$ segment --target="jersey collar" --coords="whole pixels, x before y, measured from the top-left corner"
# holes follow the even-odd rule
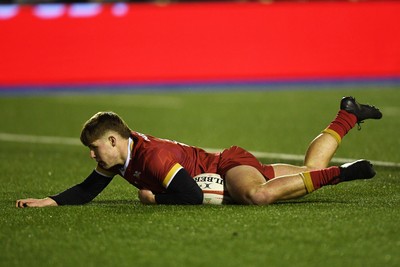
[[[121,169],[120,167],[120,172],[123,176],[125,173],[131,158],[131,154],[133,147],[134,143],[132,138],[130,136],[128,140],[127,153],[127,158],[123,167]]]

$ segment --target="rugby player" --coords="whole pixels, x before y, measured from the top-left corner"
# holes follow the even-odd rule
[[[143,204],[203,204],[203,193],[192,177],[202,173],[217,173],[225,180],[226,188],[236,204],[268,205],[278,201],[302,197],[324,186],[359,179],[370,179],[376,175],[371,163],[366,160],[360,160],[340,166],[327,166],[345,135],[356,125],[367,119],[380,119],[383,115],[376,107],[359,103],[352,97],[344,97],[340,103],[340,109],[332,122],[310,144],[305,156],[304,165],[300,166],[285,164],[262,164],[249,152],[237,146],[233,146],[218,153],[209,153],[202,149],[173,141],[158,138],[131,130],[125,122],[114,112],[98,112],[84,124],[80,138],[82,143],[89,148],[91,157],[97,162],[97,166],[84,181],[58,194],[40,199],[21,199],[16,201],[16,207],[36,207],[85,204],[93,200],[112,180],[115,175],[120,175],[139,190],[138,197]]]

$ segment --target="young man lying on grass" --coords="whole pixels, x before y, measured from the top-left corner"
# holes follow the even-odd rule
[[[96,114],[85,123],[80,138],[83,144],[89,148],[91,157],[98,163],[95,170],[82,182],[56,195],[40,199],[21,199],[16,201],[16,207],[37,207],[85,204],[94,199],[112,180],[115,175],[120,175],[139,190],[139,199],[144,204],[203,204],[203,193],[192,177],[204,173],[218,173],[224,180],[226,189],[236,204],[268,205],[277,201],[298,198],[310,193],[326,185],[335,185],[339,183],[359,179],[371,179],[375,174],[372,164],[366,160],[360,160],[340,166],[327,167],[330,161],[345,135],[357,124],[367,119],[381,119],[381,111],[373,106],[358,103],[353,97],[345,97],[341,100],[340,108],[334,120],[311,143],[306,153],[303,167],[285,164],[262,164],[251,154],[238,146],[233,146],[218,153],[209,153],[199,148],[168,140],[158,138],[131,130],[125,122],[114,112],[100,112]]]

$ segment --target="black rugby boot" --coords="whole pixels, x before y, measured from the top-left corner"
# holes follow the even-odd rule
[[[361,104],[356,101],[354,97],[348,96],[350,97],[343,97],[341,101],[340,108],[341,109],[353,114],[357,117],[357,122],[359,126],[364,120],[369,119],[380,119],[382,118],[382,114],[380,110],[374,106],[373,106],[366,104]]]
[[[342,181],[348,181],[360,179],[370,179],[374,177],[376,173],[371,162],[367,160],[362,159],[354,162],[344,164],[339,167],[341,172],[340,175],[339,179]]]

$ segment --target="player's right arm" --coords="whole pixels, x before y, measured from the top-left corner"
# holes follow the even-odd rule
[[[71,205],[80,205],[85,204],[89,202],[95,198],[111,181],[114,178],[103,174],[97,170],[94,170],[83,182],[72,187],[56,195],[51,196],[47,198],[41,199],[27,199],[17,200],[16,207],[43,207],[48,206]]]

